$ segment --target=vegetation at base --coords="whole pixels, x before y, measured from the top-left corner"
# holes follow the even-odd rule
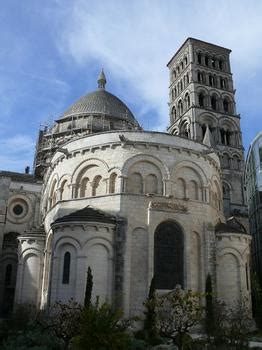
[[[203,295],[182,289],[178,287],[168,293],[162,294],[156,293],[153,279],[152,279],[147,299],[144,303],[145,310],[142,330],[134,331],[131,320],[124,320],[122,311],[104,302],[100,303],[98,296],[95,303],[91,302],[92,288],[92,272],[90,267],[87,272],[87,278],[85,298],[85,306],[81,305],[70,299],[67,303],[55,303],[49,311],[48,315],[43,312],[37,312],[31,305],[18,306],[11,319],[0,322],[0,348],[4,350],[24,350],[28,349],[39,350],[60,350],[64,349],[77,350],[128,350],[161,349],[200,350],[204,349],[239,350],[248,349],[248,343],[250,327],[250,312],[246,298],[238,301],[232,308],[228,308],[225,304],[215,298],[212,291],[211,277],[207,275],[206,286],[206,309],[202,307],[200,302]],[[207,327],[207,335],[201,339],[192,339],[189,332],[196,326],[202,323]],[[212,327],[208,326],[212,321]]]

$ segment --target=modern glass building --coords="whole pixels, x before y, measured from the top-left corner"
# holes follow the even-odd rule
[[[246,162],[245,175],[245,180],[246,192],[249,214],[250,228],[250,232],[252,235],[252,261],[254,270],[257,272],[261,282],[262,280],[262,131],[257,134],[257,135],[252,142],[249,149]]]

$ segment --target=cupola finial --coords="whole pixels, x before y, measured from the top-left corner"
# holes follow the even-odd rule
[[[106,78],[102,67],[100,74],[99,74],[97,82],[98,82],[98,88],[101,89],[105,89],[106,82]]]

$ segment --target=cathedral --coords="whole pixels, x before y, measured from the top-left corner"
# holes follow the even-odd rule
[[[231,305],[244,296],[250,301],[250,249],[251,239],[248,229],[247,209],[245,204],[243,182],[244,159],[239,116],[236,111],[233,83],[228,49],[196,39],[188,38],[167,64],[170,73],[169,90],[169,126],[166,132],[147,131],[142,129],[134,115],[124,103],[106,89],[106,77],[103,71],[99,74],[96,90],[81,97],[69,107],[51,126],[40,129],[37,141],[33,174],[0,171],[0,307],[2,315],[8,315],[16,304],[29,303],[43,310],[57,301],[67,302],[71,298],[82,304],[84,300],[87,270],[90,265],[93,275],[93,296],[120,306],[127,317],[137,315],[143,311],[143,303],[147,296],[151,280],[155,276],[156,289],[163,292],[173,289],[177,285],[196,291],[204,292],[207,275],[211,274],[214,293],[221,299]]]

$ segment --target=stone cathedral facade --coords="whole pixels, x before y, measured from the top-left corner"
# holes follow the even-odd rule
[[[231,304],[243,297],[250,299],[250,280],[249,267],[251,239],[246,224],[246,207],[244,202],[243,179],[244,160],[239,116],[236,112],[233,83],[229,57],[230,50],[189,37],[169,62],[170,78],[169,96],[170,122],[167,132],[144,131],[132,113],[124,103],[106,90],[106,78],[102,70],[99,76],[97,90],[81,97],[74,103],[49,127],[40,130],[34,162],[34,175],[0,171],[0,240],[1,252],[0,301],[2,314],[9,313],[14,304],[29,303],[41,308],[47,308],[57,300],[66,302],[71,298],[81,303],[84,299],[87,270],[90,265],[94,278],[93,297],[99,295],[101,299],[120,305],[129,316],[141,313],[151,280],[155,276],[157,290],[169,291],[178,284],[187,289],[204,292],[207,274],[211,274],[214,290],[218,297]]]

